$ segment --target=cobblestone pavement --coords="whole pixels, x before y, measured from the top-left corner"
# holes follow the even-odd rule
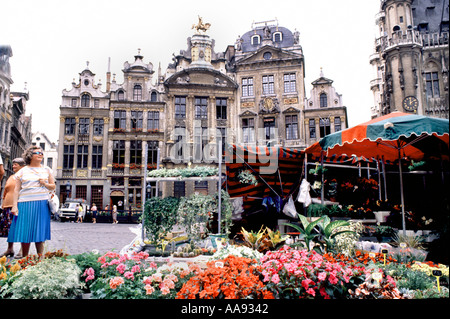
[[[95,249],[102,253],[109,251],[119,252],[124,247],[130,244],[136,238],[136,234],[130,230],[140,228],[140,224],[124,224],[98,223],[94,224],[90,222],[77,223],[71,222],[62,222],[51,220],[51,240],[45,242],[45,251],[53,251],[61,249],[66,253],[73,255],[91,251]],[[0,252],[5,252],[7,245],[6,238],[0,238]],[[15,242],[14,248],[16,255],[20,249],[20,244]],[[30,254],[35,254],[36,252],[34,244],[32,244],[30,250]],[[137,232],[140,236],[140,231]]]

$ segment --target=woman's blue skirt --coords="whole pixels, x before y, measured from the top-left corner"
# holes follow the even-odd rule
[[[51,239],[50,218],[51,215],[48,204],[48,200],[42,200],[38,201],[18,202],[18,215],[13,218],[7,240],[9,242],[31,243],[32,242],[43,242]]]

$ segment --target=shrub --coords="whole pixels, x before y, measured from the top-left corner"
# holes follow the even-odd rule
[[[81,284],[79,279],[81,271],[74,261],[67,260],[59,258],[53,258],[49,259],[45,259],[33,266],[16,273],[15,276],[17,276],[11,284],[7,285],[2,288],[2,297],[14,299],[72,299],[77,297],[81,292]]]

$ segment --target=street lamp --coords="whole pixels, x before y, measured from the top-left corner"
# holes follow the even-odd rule
[[[70,198],[71,188],[71,186],[70,181],[67,181],[66,186],[66,194],[67,198]]]

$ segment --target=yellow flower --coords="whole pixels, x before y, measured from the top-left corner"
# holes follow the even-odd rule
[[[21,267],[19,263],[16,263],[12,268],[11,266],[10,272],[13,273],[17,272],[17,271],[21,270]]]
[[[0,274],[0,280],[3,280],[7,278],[7,274],[3,272],[1,273]]]
[[[4,265],[5,264],[7,260],[6,256],[4,256],[0,258],[0,265]]]

